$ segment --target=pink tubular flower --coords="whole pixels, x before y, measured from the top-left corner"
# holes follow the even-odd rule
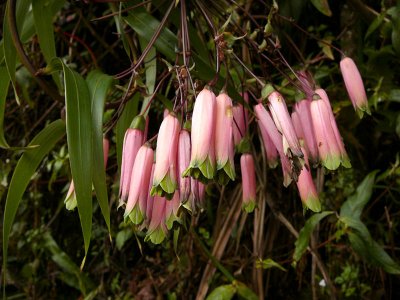
[[[149,184],[153,162],[153,158],[154,154],[153,150],[148,146],[150,145],[144,144],[139,150],[136,157],[132,171],[132,175],[131,180],[128,201],[125,210],[124,217],[129,217],[134,224],[138,224],[142,222],[145,216],[146,212],[146,205],[149,189]]]
[[[311,174],[310,167],[308,161],[307,153],[305,150],[305,166],[301,171],[297,182],[297,186],[299,191],[300,197],[305,206],[306,206],[310,209],[315,212],[321,212],[321,204],[319,200],[318,196]]]
[[[178,213],[178,211],[181,205],[179,193],[179,191],[176,191],[173,196],[171,200],[167,200],[165,211],[165,222],[168,230],[172,229],[173,223],[180,220]]]
[[[235,179],[234,156],[234,150],[232,130],[233,124],[232,102],[228,95],[222,92],[216,99],[216,112],[215,135],[215,153],[217,165],[217,175],[221,184],[226,184],[229,179],[233,180]]]
[[[318,94],[325,103],[328,108],[328,112],[330,116],[330,120],[331,126],[335,136],[338,147],[339,147],[340,155],[341,162],[344,167],[349,168],[351,167],[351,164],[343,143],[340,133],[338,129],[334,115],[332,109],[327,93],[322,89],[318,89],[315,91],[317,95]]]
[[[303,153],[301,152],[300,145],[297,138],[296,133],[291,120],[288,110],[286,106],[285,101],[281,94],[277,92],[272,92],[268,97],[269,103],[269,107],[273,118],[277,128],[282,134],[284,138],[284,151],[286,155],[289,151],[295,156],[299,157],[303,157]]]
[[[215,172],[215,160],[214,137],[216,106],[216,99],[213,92],[205,88],[198,95],[195,102],[192,118],[191,138],[192,144],[190,165],[183,175],[186,176],[190,175],[195,178],[202,181],[207,181],[213,179]]]
[[[316,143],[314,129],[312,123],[311,114],[310,110],[311,100],[305,99],[295,104],[295,111],[298,116],[298,121],[295,121],[301,125],[294,124],[295,126],[296,133],[299,134],[298,130],[301,128],[303,134],[301,138],[304,140],[306,146],[304,150],[308,151],[308,156],[312,162],[317,163],[318,161],[318,148]],[[293,113],[292,118],[293,120]],[[298,136],[300,139],[299,135]]]
[[[314,83],[310,73],[309,73],[306,71],[300,71],[298,72],[297,73],[299,82],[308,100],[312,100],[312,99],[314,92],[314,87],[315,83]]]
[[[150,240],[153,244],[160,244],[164,240],[166,236],[168,231],[165,222],[165,214],[167,201],[165,197],[161,197],[157,195],[154,198],[153,203],[152,214],[150,219],[150,223],[148,227],[148,230],[146,235],[145,240],[146,241]]]
[[[139,149],[143,145],[144,139],[144,135],[145,119],[140,115],[134,118],[131,127],[132,128],[128,128],[125,134],[123,145],[122,156],[121,170],[120,185],[119,196],[120,200],[120,204],[126,201],[128,197],[131,179],[132,170],[135,160],[137,154]]]
[[[180,126],[178,119],[174,115],[170,113],[164,119],[161,124],[157,139],[156,158],[156,162],[151,193],[153,195],[157,194],[161,196],[172,197],[178,185],[177,180],[177,155]]]
[[[189,199],[190,191],[190,177],[182,177],[182,175],[187,168],[189,167],[191,146],[189,133],[186,129],[182,129],[179,136],[178,155],[178,178],[179,188],[180,200],[183,204]]]
[[[265,151],[266,153],[267,161],[270,168],[275,168],[278,164],[278,152],[272,140],[264,126],[259,126]]]
[[[235,146],[239,145],[242,139],[246,134],[247,130],[248,114],[248,112],[242,104],[238,104],[233,106],[233,121],[234,119],[233,126],[233,134],[234,142]],[[248,95],[246,91],[243,98],[245,102],[248,102]]]
[[[361,119],[364,112],[371,113],[368,106],[368,102],[363,82],[359,71],[356,65],[352,59],[348,57],[344,57],[340,62],[340,67],[347,91],[354,108],[358,113]]]
[[[284,179],[283,185],[286,187],[291,183],[293,177],[296,178],[296,174],[292,171],[290,162],[288,158],[285,154],[283,150],[283,146],[282,135],[278,131],[274,122],[268,112],[261,103],[254,106],[254,111],[257,117],[259,126],[261,132],[266,131],[274,145],[279,154],[281,161]]]
[[[152,213],[153,206],[154,196],[152,196],[150,192],[152,187],[152,183],[151,178],[153,178],[155,166],[155,163],[152,164],[150,179],[149,182],[148,193],[146,203],[146,226],[149,226]]]
[[[332,127],[331,123],[329,109],[325,102],[321,99],[312,101],[311,106],[311,112],[315,135],[318,147],[319,155],[320,159],[322,163],[327,169],[334,170],[338,168],[340,164],[341,158],[341,153],[334,133]]]
[[[246,153],[241,155],[240,163],[242,176],[243,203],[243,207],[245,211],[249,213],[253,211],[255,207],[256,203],[256,184],[254,164],[253,155]]]

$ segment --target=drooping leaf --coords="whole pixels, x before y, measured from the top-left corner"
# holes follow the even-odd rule
[[[330,17],[331,15],[332,17],[332,13],[329,6],[328,1],[329,0],[311,0],[311,2],[314,6],[316,8],[323,14]]]
[[[228,285],[222,285],[216,288],[207,296],[206,300],[228,300],[232,299],[236,292],[236,288],[234,285],[230,284]]]
[[[370,199],[372,192],[374,182],[377,171],[372,171],[374,172],[369,173],[362,182],[357,188],[356,193],[348,198],[343,204],[340,211],[340,217],[349,217],[355,219],[359,219],[361,215],[363,209],[366,204]]]
[[[306,250],[310,240],[311,236],[312,233],[316,225],[324,218],[329,215],[333,214],[335,212],[330,211],[326,211],[316,214],[315,214],[308,219],[305,223],[304,227],[300,230],[298,239],[296,240],[295,245],[295,251],[293,255],[293,258],[295,262],[299,261],[302,256]]]
[[[86,80],[89,90],[91,101],[93,140],[93,162],[99,162],[103,161],[104,152],[103,149],[103,119],[104,107],[107,93],[113,82],[113,78],[97,70],[90,72]],[[99,163],[93,163],[93,184],[100,207],[109,232],[110,232],[110,212],[108,200],[105,169],[103,164]]]
[[[234,279],[233,284],[235,287],[236,285],[237,293],[241,298],[248,300],[258,300],[259,298],[254,292],[253,290],[243,283],[236,280],[235,281]]]
[[[54,15],[52,11],[52,1],[46,0],[36,0],[32,2],[32,8],[34,19],[34,25],[36,29],[41,51],[44,57],[47,64],[50,64],[51,60],[56,57],[56,49],[54,36],[54,32],[53,19]],[[56,73],[51,76],[59,88],[61,87],[61,83],[59,78]],[[59,0],[56,1],[63,3],[65,1]]]
[[[3,224],[3,266],[5,271],[7,260],[8,243],[12,225],[16,215],[20,202],[32,176],[43,159],[60,139],[65,135],[65,124],[62,120],[58,120],[46,126],[30,143],[29,146],[37,146],[24,152],[17,164],[13,173],[7,194],[5,205]]]
[[[66,117],[67,139],[71,171],[75,189],[79,214],[83,233],[85,248],[85,257],[87,253],[90,243],[92,224],[92,128],[91,103],[88,86],[82,76],[77,73],[64,64],[60,58],[54,58],[49,68],[55,70],[62,70],[64,77],[64,83],[66,107]]]

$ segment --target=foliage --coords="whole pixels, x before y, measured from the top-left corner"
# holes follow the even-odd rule
[[[0,49],[0,210],[2,218],[2,285],[4,294],[13,299],[156,299],[254,299],[268,297],[273,299],[310,298],[365,298],[399,298],[399,243],[395,237],[399,234],[400,150],[400,5],[395,1],[349,0],[344,3],[324,0],[238,1],[184,1],[113,1],[7,0],[0,5],[2,19]],[[159,246],[145,241],[144,226],[124,221],[118,194],[125,131],[139,113],[148,118],[148,142],[154,148],[165,108],[176,113],[181,123],[191,119],[195,98],[206,85],[215,91],[226,90],[235,105],[242,104],[249,113],[248,135],[237,148],[235,158],[236,173],[240,174],[240,152],[251,152],[255,160],[257,195],[254,212],[242,212],[240,176],[223,186],[212,182],[208,183],[202,208],[189,211],[181,206],[179,222],[174,222],[167,238]],[[269,169],[253,108],[260,101],[265,101],[273,90],[280,91],[290,109],[307,95],[299,80],[299,70],[309,75],[314,88],[321,87],[327,91],[352,167],[332,171],[310,164],[323,210],[317,214],[303,208],[294,182],[286,188],[282,184],[284,176],[279,168]],[[371,113],[360,119],[353,109],[340,73],[339,62],[343,53],[354,59],[364,81]],[[75,187],[77,211],[68,211],[63,203],[72,180]],[[107,168],[103,164],[103,136],[110,141]],[[249,102],[244,101],[243,92],[248,92]]]

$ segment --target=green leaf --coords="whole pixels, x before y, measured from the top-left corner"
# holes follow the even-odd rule
[[[308,219],[305,223],[304,227],[300,230],[298,239],[296,240],[295,245],[295,251],[293,255],[293,258],[295,262],[299,261],[302,256],[306,250],[313,231],[316,225],[325,217],[334,213],[333,211],[326,211],[316,214],[315,214]]]
[[[280,265],[280,264],[269,258],[268,259],[260,260],[256,261],[256,267],[259,268],[267,269],[274,268],[274,267],[279,269],[283,271],[285,271],[287,270]]]
[[[93,162],[100,162],[104,160],[103,141],[103,121],[104,107],[107,93],[113,82],[113,78],[97,70],[90,72],[86,80],[89,90],[91,101],[93,140]],[[110,234],[110,212],[108,200],[105,168],[103,164],[99,163],[93,163],[93,172],[92,176],[93,184],[100,207],[109,232]]]
[[[236,288],[234,285],[230,284],[228,285],[222,285],[216,288],[210,293],[206,299],[207,300],[228,300],[232,299],[236,292]]]
[[[125,228],[117,233],[116,238],[116,246],[118,250],[121,250],[124,245],[133,235],[133,230],[129,227],[130,228]]]
[[[92,128],[91,105],[90,97],[88,87],[83,77],[65,65],[61,59],[55,57],[49,67],[56,70],[62,70],[64,75],[64,83],[66,106],[66,116],[67,138],[68,147],[71,171],[74,183],[80,219],[83,233],[85,248],[85,257],[88,252],[90,242],[92,225]]]
[[[34,19],[34,23],[36,30],[40,46],[41,51],[44,57],[47,64],[50,64],[52,59],[56,57],[56,48],[55,44],[54,33],[53,20],[54,14],[52,10],[52,5],[51,1],[47,0],[33,0],[32,3],[32,8]],[[60,78],[57,75],[59,74],[53,74],[52,77],[59,89],[61,86]],[[65,1],[56,0],[59,2],[63,2]]]
[[[379,28],[383,21],[385,16],[383,15],[385,14],[379,14],[369,26],[364,38],[365,40],[374,32]]]
[[[238,295],[244,299],[249,300],[257,300],[260,298],[254,293],[255,292],[243,283],[235,280],[234,279],[233,283],[236,287]]]
[[[4,116],[6,99],[8,94],[9,85],[10,81],[9,76],[7,72],[7,68],[3,66],[0,66],[0,148],[8,148],[9,146],[5,138],[4,133]]]
[[[13,173],[6,198],[3,225],[3,274],[6,274],[5,269],[6,269],[8,245],[10,231],[18,209],[20,202],[25,191],[32,176],[43,159],[60,139],[65,135],[65,123],[61,120],[57,120],[44,128],[31,142],[28,146],[38,146],[24,152],[17,164]]]
[[[132,121],[137,114],[140,95],[139,93],[135,93],[131,99],[127,102],[121,115],[116,125],[115,129],[116,141],[117,156],[119,175],[120,173],[122,157],[122,152],[124,136],[126,131],[129,127]]]
[[[329,7],[328,0],[311,0],[311,2],[314,6],[316,8],[323,14],[330,17],[331,15],[332,17],[332,13]]]
[[[367,175],[362,182],[357,188],[356,193],[348,198],[343,204],[340,211],[340,217],[348,217],[354,219],[359,219],[361,215],[363,209],[367,202],[369,201],[372,194],[373,184],[374,184],[376,173],[379,172],[375,170]]]
[[[51,253],[51,257],[54,262],[62,269],[63,273],[62,279],[69,285],[74,288],[79,289],[85,296],[91,289],[95,288],[93,282],[89,279],[85,273],[82,273],[80,269],[66,253],[62,251],[50,233],[51,232],[45,232],[42,237],[44,241],[44,245],[45,249]],[[71,276],[64,276],[69,275]]]

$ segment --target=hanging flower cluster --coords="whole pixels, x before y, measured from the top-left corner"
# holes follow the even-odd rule
[[[146,231],[146,239],[156,243],[162,243],[175,221],[179,223],[183,212],[195,213],[202,207],[206,184],[213,182],[224,185],[236,179],[235,150],[240,154],[240,174],[242,182],[243,209],[251,213],[256,207],[257,193],[255,159],[250,147],[251,137],[249,115],[254,114],[261,136],[269,168],[275,168],[280,161],[283,174],[283,184],[286,188],[294,181],[297,186],[300,198],[304,206],[315,212],[321,211],[321,205],[312,175],[313,167],[324,167],[329,170],[335,170],[341,165],[347,168],[352,167],[337,126],[328,96],[322,88],[315,89],[304,74],[300,72],[299,79],[304,91],[306,98],[294,104],[290,113],[283,96],[278,91],[272,91],[267,97],[266,105],[261,101],[253,106],[253,111],[249,111],[249,96],[245,92],[241,101],[235,105],[225,91],[216,97],[212,90],[206,87],[197,96],[194,102],[191,123],[187,121],[183,124],[183,117],[175,112],[166,112],[160,126],[154,151],[150,141],[146,142],[145,123],[143,116],[136,117],[126,132],[124,141],[119,194],[120,206],[125,205],[124,218]],[[359,72],[350,58],[344,58],[341,63],[341,68],[348,92],[355,108],[369,113],[364,89]]]

